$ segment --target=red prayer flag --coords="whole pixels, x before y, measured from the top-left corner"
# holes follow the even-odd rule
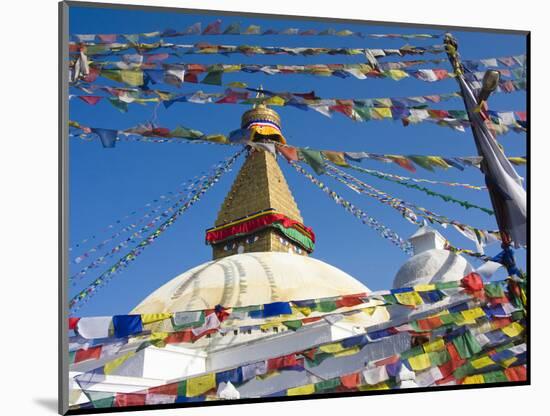
[[[433,71],[436,76],[438,80],[445,79],[448,75],[448,71],[445,69],[433,69]]]
[[[177,383],[172,383],[164,385],[153,387],[148,389],[147,393],[150,394],[159,394],[164,395],[177,396],[178,390],[178,383],[176,382]]]
[[[97,36],[103,44],[104,43],[112,43],[116,42],[117,39],[117,35],[115,34],[98,34]]]
[[[314,90],[310,92],[306,93],[293,93],[294,96],[296,96],[309,100],[313,100],[318,98],[315,94]]]
[[[68,320],[69,325],[69,329],[72,330],[76,329],[77,324],[80,319],[79,317],[70,317]]]
[[[116,393],[114,404],[114,407],[138,406],[145,406],[145,394],[131,393]]]
[[[83,349],[77,350],[75,354],[74,363],[78,363],[84,361],[92,359],[99,359],[101,355],[102,347],[103,346],[99,346],[90,348],[86,349]]]
[[[362,299],[365,294],[358,294],[356,295],[347,295],[343,296],[338,300],[335,301],[337,308],[346,307],[350,307],[364,303]]]
[[[193,335],[190,328],[186,330],[172,333],[165,339],[165,343],[168,344],[181,343],[188,342],[192,342],[193,339]]]
[[[467,290],[468,291],[473,292],[477,291],[482,290],[484,286],[483,283],[482,279],[480,275],[474,272],[472,272],[461,279],[461,286]]]
[[[205,35],[209,35],[220,34],[221,32],[220,25],[221,27],[221,20],[219,19],[209,24],[205,29],[202,34]]]
[[[353,373],[348,375],[342,376],[340,378],[342,386],[346,387],[348,389],[355,389],[359,383],[360,382],[360,378],[359,373]]]
[[[403,168],[411,172],[416,172],[416,168],[414,166],[411,161],[405,158],[397,157],[390,157],[393,161],[393,162],[397,164]]]
[[[504,372],[509,381],[525,381],[527,378],[527,373],[526,366],[518,366],[516,367],[511,367],[504,370]]]
[[[298,161],[298,158],[297,149],[293,147],[278,146],[277,148],[280,154],[281,153],[287,160],[288,161]]]
[[[190,73],[186,72],[184,76],[184,82],[189,83],[198,83],[198,79],[197,74],[193,73]]]
[[[512,323],[512,319],[509,317],[493,317],[492,320],[492,328],[494,329],[498,329],[506,326]]]
[[[88,104],[93,105],[97,104],[103,97],[99,96],[78,96],[81,100]]]
[[[99,76],[100,75],[100,71],[99,69],[94,67],[90,67],[89,69],[89,73],[83,77],[83,80],[90,83],[95,81]]]
[[[302,319],[302,323],[305,324],[307,324],[318,321],[324,318],[321,317],[310,317]]]
[[[376,366],[384,366],[389,364],[393,364],[399,360],[400,359],[399,355],[394,355],[376,362],[375,363]]]
[[[440,317],[436,316],[437,317],[433,317],[422,319],[417,320],[417,323],[422,330],[426,330],[427,331],[441,327],[443,323]]]

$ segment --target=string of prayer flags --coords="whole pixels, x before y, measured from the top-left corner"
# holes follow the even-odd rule
[[[171,28],[145,33],[123,34],[77,34],[71,35],[74,41],[81,43],[99,41],[97,42],[109,44],[124,40],[136,43],[142,38],[150,39],[153,38],[169,38],[186,36],[207,35],[263,35],[320,36],[330,36],[347,37],[354,36],[362,38],[369,37],[373,39],[432,39],[441,38],[442,34],[430,34],[426,33],[416,34],[371,34],[345,29],[338,30],[331,28],[322,30],[293,28],[277,29],[270,28],[266,29],[262,29],[260,25],[252,24],[242,28],[240,22],[236,22],[228,23],[224,30],[222,27],[223,22],[220,18],[206,25],[204,31],[202,28],[202,22],[197,22],[182,30],[178,30]]]
[[[325,54],[334,55],[365,55],[365,51],[369,50],[376,58],[395,55],[401,56],[410,55],[439,54],[445,52],[444,45],[434,45],[425,47],[406,45],[399,48],[385,49],[351,48],[292,47],[248,45],[213,45],[205,42],[193,44],[177,44],[161,41],[152,43],[133,42],[108,44],[88,42],[83,43],[69,42],[69,53],[78,55],[82,50],[87,57],[99,55],[115,55],[134,48],[137,52],[146,51],[152,51],[162,49],[170,49],[179,54],[221,54],[268,55],[274,55],[313,56]]]
[[[495,306],[488,301],[481,299],[481,306],[468,307],[473,297],[461,297],[460,303],[455,303],[445,309],[435,308],[432,313],[421,319],[410,321],[409,325],[390,326],[383,330],[369,331],[334,342],[324,343],[309,349],[250,363],[216,372],[204,373],[132,393],[135,397],[123,397],[116,393],[113,401],[122,406],[137,402],[156,403],[162,394],[164,402],[202,400],[222,393],[229,382],[239,394],[239,388],[255,378],[277,377],[282,371],[307,371],[328,359],[335,360],[356,355],[374,342],[379,344],[405,331],[414,339],[416,328],[421,336],[428,339],[418,345],[399,349],[395,352],[386,352],[365,363],[358,362],[355,369],[349,368],[325,380],[305,379],[303,384],[290,387],[275,394],[295,396],[346,390],[350,391],[410,387],[424,387],[451,383],[459,384],[526,381],[526,348],[522,315],[510,311],[507,318],[501,318],[494,315]],[[94,372],[113,374],[127,361],[133,359],[136,353],[130,351],[107,362]],[[97,360],[101,346],[74,351],[73,357],[85,357],[84,361]],[[402,289],[394,289],[393,294],[409,293]],[[434,287],[442,287],[443,283],[435,283]],[[421,322],[437,322],[427,326]],[[459,282],[445,282],[450,286]],[[85,394],[92,393],[84,387]]]
[[[362,168],[355,165],[347,164],[339,166],[347,167],[360,172],[366,173],[372,176],[407,187],[407,188],[419,190],[430,196],[438,197],[446,202],[450,202],[458,204],[467,209],[473,208],[478,209],[490,215],[494,212],[491,210],[466,201],[457,199],[449,195],[439,193],[422,186],[416,184],[412,184],[402,179],[398,179],[386,174],[371,170]],[[469,189],[477,189],[473,187]],[[482,188],[477,187],[478,190]]]
[[[179,188],[182,190],[170,191],[158,197],[144,205],[145,213],[141,218],[117,230],[115,233],[104,239],[98,244],[88,249],[74,258],[73,263],[78,264],[125,233],[135,229],[141,224],[152,219],[156,219],[155,214],[162,211],[162,208],[168,203],[175,200],[179,196],[186,195],[190,196],[190,192],[201,182],[207,178],[206,172],[205,172],[181,184]],[[101,233],[114,230],[126,221],[137,214],[141,210],[135,210],[120,218],[103,228],[100,233],[92,235],[79,241],[69,248],[71,252],[83,246],[87,243],[98,239]],[[224,162],[220,162],[212,167],[213,168],[222,166]]]
[[[148,222],[136,231],[101,255],[97,257],[79,271],[70,275],[69,280],[75,284],[74,280],[85,276],[91,270],[97,269],[103,265],[106,260],[116,255],[130,245],[142,238],[143,234],[154,228],[158,222],[163,221],[180,208],[195,198],[202,190],[205,185],[211,180],[211,176],[203,175],[200,181],[196,181],[188,188],[188,192],[180,192],[180,197],[174,202],[166,208],[158,215],[152,217],[154,210],[148,213],[144,218]],[[107,245],[111,239],[108,239],[74,259],[76,264],[80,263],[91,255]],[[134,229],[138,224],[132,224],[131,226],[125,227],[117,233],[115,233],[113,238],[118,237],[126,231]],[[213,170],[222,169],[226,162],[220,162],[211,169]]]
[[[382,203],[390,206],[400,212],[405,219],[414,224],[422,226],[423,222],[418,218],[419,216],[433,223],[438,223],[444,226],[448,225],[452,225],[464,235],[481,247],[491,242],[499,241],[500,237],[498,233],[478,229],[468,225],[463,224],[455,220],[451,220],[444,216],[435,213],[417,205],[402,200],[391,196],[386,193],[375,188],[342,171],[331,165],[325,165],[327,170],[327,174],[350,188],[356,192],[364,194],[377,200]]]
[[[351,213],[362,222],[377,231],[383,238],[387,239],[406,253],[411,253],[412,249],[410,243],[404,240],[396,233],[373,218],[363,211],[344,199],[310,174],[295,162],[289,161],[290,164],[300,173],[330,197],[334,200],[334,202],[341,206],[347,211]]]
[[[233,164],[243,151],[242,150],[226,160],[226,164],[221,168],[212,171],[209,180],[202,185],[191,199],[181,206],[153,232],[150,234],[133,249],[112,265],[90,284],[76,295],[72,297],[69,303],[69,307],[72,312],[76,311],[83,302],[88,300],[92,296],[102,287],[110,281],[116,273],[124,269],[133,261],[162,234],[175,223],[175,222],[187,209],[193,205],[216,183],[223,174],[230,170]]]
[[[360,167],[346,162],[346,165],[338,165],[341,166],[348,167],[356,170],[361,172],[370,174],[375,177],[392,179],[396,181],[408,182],[409,181],[419,183],[427,183],[437,185],[442,185],[454,187],[463,187],[467,189],[476,190],[486,190],[486,186],[480,186],[454,182],[439,181],[428,179],[407,177],[403,176]]]

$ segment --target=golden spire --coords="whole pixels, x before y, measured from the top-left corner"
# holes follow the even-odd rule
[[[249,252],[263,252],[274,251],[305,255],[312,250],[312,245],[305,250],[302,235],[308,235],[307,228],[302,225],[302,217],[274,154],[262,148],[251,146],[248,155],[222,205],[215,222],[215,226],[206,233],[222,233],[237,224],[242,224],[264,216],[281,214],[295,224],[292,230],[284,230],[279,226],[264,226],[251,232],[244,229],[220,240],[208,240],[213,247],[213,258],[217,259],[231,255]],[[277,112],[269,108],[263,103],[259,103],[242,115],[241,128],[251,129],[250,141],[287,143],[280,130],[281,120]],[[263,93],[259,91],[257,98],[263,97]],[[296,230],[300,230],[302,234],[298,235]]]

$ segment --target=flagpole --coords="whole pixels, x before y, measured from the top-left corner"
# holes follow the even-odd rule
[[[461,91],[462,98],[471,123],[478,123],[478,118],[473,116],[473,112],[466,100],[466,92],[463,84],[459,81],[458,77],[463,77],[464,73],[464,67],[458,53],[458,43],[451,33],[445,33],[444,42],[448,58],[452,66]],[[510,235],[504,227],[503,221],[498,220],[506,217],[506,213],[501,204],[498,203],[493,192],[490,191],[494,187],[487,176],[487,167],[486,160],[482,159],[480,163],[480,168],[485,177],[485,181],[489,190],[491,202],[496,215],[503,248],[509,248],[512,242]],[[484,105],[491,92],[495,90],[498,82],[495,80],[492,90],[487,90],[484,85],[476,100],[478,108]],[[472,125],[472,132],[479,156],[484,156],[479,144],[478,130]],[[487,71],[484,83],[488,73],[492,73],[498,81],[498,71]],[[489,132],[492,139],[496,142],[496,138],[492,132]]]

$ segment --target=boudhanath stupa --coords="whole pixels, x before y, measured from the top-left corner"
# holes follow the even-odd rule
[[[71,338],[70,409],[155,405],[215,400],[231,400],[437,386],[517,381],[525,378],[525,344],[520,285],[514,279],[485,283],[465,258],[445,248],[446,239],[437,231],[425,225],[409,238],[415,254],[399,268],[389,290],[373,292],[358,279],[314,257],[315,235],[302,215],[279,166],[273,144],[286,145],[278,113],[264,105],[258,105],[243,114],[241,128],[251,130],[246,159],[220,209],[212,227],[206,231],[206,240],[212,246],[213,258],[173,278],[142,300],[127,316],[83,318],[73,324],[74,333]],[[94,332],[98,324],[107,325],[107,332]]]

